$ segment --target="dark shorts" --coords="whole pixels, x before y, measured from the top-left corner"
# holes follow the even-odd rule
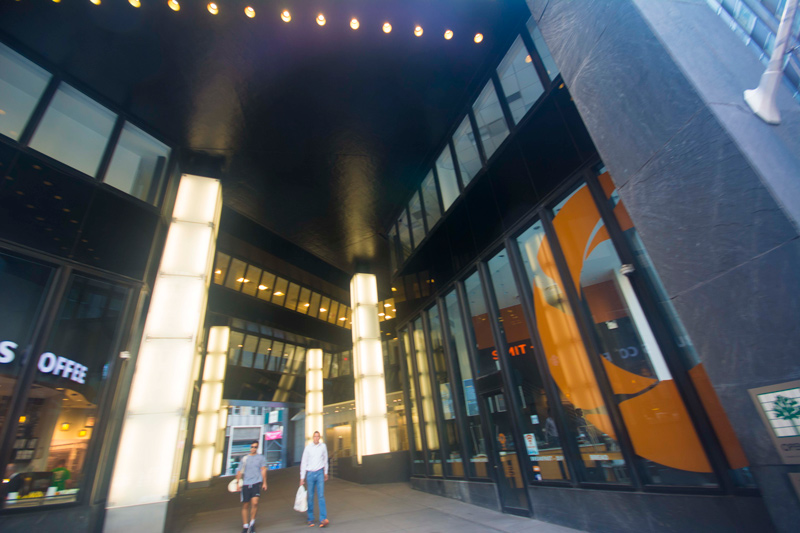
[[[240,494],[240,501],[244,503],[249,502],[251,498],[256,498],[260,497],[260,492],[262,484],[261,482],[255,484],[249,485],[243,485]]]

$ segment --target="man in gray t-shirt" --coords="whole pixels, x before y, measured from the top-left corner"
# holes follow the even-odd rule
[[[242,458],[236,474],[237,481],[243,478],[243,483],[240,489],[240,499],[242,503],[243,533],[255,533],[255,519],[261,490],[267,491],[266,459],[264,455],[258,454],[259,441],[252,441],[250,448],[250,453]]]

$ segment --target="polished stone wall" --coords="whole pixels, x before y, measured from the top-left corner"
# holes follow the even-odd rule
[[[742,99],[742,91],[756,86],[764,67],[703,0],[527,0],[600,155],[610,171],[671,300],[685,326],[743,446],[775,527],[780,531],[794,531],[800,521],[800,504],[787,476],[800,467],[783,465],[749,396],[748,389],[800,379],[800,254],[800,107],[784,86],[778,99],[784,123],[771,127],[752,114]]]
[[[493,483],[444,479],[412,477],[410,481],[412,488],[441,496],[450,498],[498,511],[502,511],[497,486]]]

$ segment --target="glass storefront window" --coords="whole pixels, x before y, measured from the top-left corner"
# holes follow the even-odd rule
[[[420,198],[420,193],[416,192],[409,203],[408,209],[410,217],[410,223],[414,247],[418,247],[425,235],[425,227],[423,217],[422,206]]]
[[[4,45],[0,43],[0,111],[0,133],[18,141],[51,77],[49,73],[34,64]]]
[[[602,167],[599,171],[598,180],[610,207],[629,246],[638,260],[637,267],[641,268],[650,293],[654,296],[662,311],[684,365],[706,411],[725,455],[731,468],[734,481],[739,486],[754,487],[755,482],[749,470],[749,463],[734,431],[691,340],[675,310],[623,203],[609,173]]]
[[[339,309],[336,320],[336,325],[341,327],[345,327],[346,323],[347,306],[343,304],[340,304]]]
[[[398,220],[398,224],[401,248],[402,255],[403,261],[410,255],[413,248],[411,239],[409,218],[408,216],[407,209],[404,208]]]
[[[286,298],[286,293],[288,289],[288,281],[278,276],[275,282],[275,286],[272,297],[272,303],[278,305],[282,306]]]
[[[388,233],[389,246],[390,256],[390,264],[392,272],[396,271],[399,265],[397,255],[397,231],[396,226],[394,223]]]
[[[117,116],[67,84],[62,82],[45,113],[30,143],[30,147],[90,176],[95,177]]]
[[[21,418],[11,458],[6,470],[9,496],[5,508],[12,508],[76,501],[78,493],[88,480],[84,478],[89,448],[97,422],[98,407],[103,397],[114,356],[115,333],[119,327],[127,290],[109,283],[75,274],[71,279],[51,334],[38,361],[38,370]]]
[[[601,351],[598,355],[612,388],[635,450],[645,463],[646,483],[658,484],[716,486],[716,479],[680,393],[631,284],[621,268],[622,264],[586,185],[582,185],[554,208],[554,224],[573,282],[578,290],[583,310],[589,317],[595,342]]]
[[[29,344],[36,319],[43,304],[53,271],[51,267],[4,253],[0,253],[0,323],[0,436],[6,428],[6,418],[13,390],[22,367],[22,350]]]
[[[521,37],[518,37],[515,41],[498,67],[497,73],[515,124],[519,122],[544,92],[543,86]]]
[[[476,352],[476,366],[479,377],[499,370],[499,364],[485,299],[478,272],[474,272],[464,283],[466,296],[468,301],[468,308],[471,318],[471,323]]]
[[[217,252],[216,255],[215,268],[214,272],[213,283],[218,285],[222,285],[225,279],[228,269],[230,261],[230,256],[221,252]]]
[[[447,368],[442,332],[442,327],[438,307],[434,306],[428,310],[428,320],[431,343],[431,352],[433,360],[433,375],[436,388],[434,393],[438,400],[443,419],[443,454],[445,454],[445,475],[462,477],[465,475],[461,453],[458,426],[455,417],[455,411],[453,403],[453,395]]]
[[[473,106],[476,123],[484,149],[487,161],[500,145],[509,133],[508,127],[492,80],[490,80],[483,90]]]
[[[411,419],[414,437],[414,448],[412,451],[412,475],[426,475],[425,457],[422,444],[419,413],[417,408],[416,389],[414,377],[414,367],[412,361],[412,355],[408,330],[402,329],[400,333],[406,356],[406,366],[408,373],[408,377],[407,381],[409,390],[409,396]]]
[[[442,464],[436,414],[433,402],[434,400],[431,388],[431,379],[427,356],[425,337],[421,317],[413,321],[413,330],[414,348],[417,367],[417,375],[419,379],[419,394],[418,399],[422,409],[427,444],[428,460],[431,467],[431,475],[442,476]]]
[[[235,331],[231,331],[230,335],[228,359],[228,364],[233,365],[238,365],[241,358],[241,352],[243,347],[244,337],[243,333]]]
[[[331,300],[331,307],[328,312],[327,322],[331,323],[335,323],[337,318],[339,303],[334,300]]]
[[[312,291],[308,311],[308,316],[317,317],[319,310],[321,298],[321,294]]]
[[[258,286],[258,290],[257,295],[258,298],[266,301],[270,301],[272,297],[273,291],[277,289],[275,289],[275,281],[276,277],[274,274],[264,271],[260,282]]]
[[[327,320],[328,314],[330,310],[330,306],[331,300],[327,297],[322,297],[320,304],[318,318],[321,320]]]
[[[445,146],[445,148],[437,159],[436,164],[436,172],[438,176],[442,199],[443,208],[445,212],[458,197],[460,193],[452,155],[449,146]]]
[[[489,261],[488,265],[500,315],[499,319],[508,350],[512,381],[515,386],[513,397],[518,404],[521,419],[517,421],[525,439],[524,450],[531,462],[532,472],[530,479],[535,481],[569,479],[569,474],[557,429],[551,414],[551,402],[546,393],[543,380],[536,363],[534,348],[525,320],[519,296],[506,252],[504,249]],[[520,445],[520,453],[524,449]]]
[[[151,203],[155,203],[162,179],[167,169],[167,163],[171,149],[126,121],[114,151],[109,167],[104,178],[104,182],[141,200]]]
[[[284,356],[285,348],[285,343],[278,341],[274,341],[272,346],[269,350],[270,358],[269,358],[267,370],[272,371],[279,371],[280,359]]]
[[[428,231],[432,229],[441,216],[441,211],[433,171],[430,171],[421,185],[421,191]]]
[[[482,167],[482,163],[477,146],[476,139],[468,116],[467,115],[457,129],[453,137],[453,143],[461,175],[462,182],[464,187],[472,180]]]
[[[630,484],[630,474],[616,438],[616,432],[595,379],[589,358],[584,346],[546,235],[541,222],[537,221],[517,239],[523,261],[528,287],[532,294],[536,324],[549,371],[561,397],[547,400],[560,401],[564,418],[560,424],[556,423],[557,410],[548,402],[543,427],[538,428],[538,435],[544,439],[539,451],[540,456],[556,456],[552,461],[563,461],[560,451],[565,442],[575,442],[583,460],[580,470],[586,481]],[[556,464],[546,465],[538,458],[538,464],[543,477],[549,472],[550,479],[561,474],[561,466],[555,473]]]
[[[254,368],[262,370],[266,369],[268,359],[272,342],[270,339],[262,338],[259,341],[256,355],[255,359]]]
[[[544,65],[551,82],[559,74],[559,70],[545,42],[541,33],[532,17],[527,22],[526,26],[532,38],[537,51]]]
[[[450,344],[449,348],[457,363],[453,369],[454,379],[460,380],[462,389],[460,395],[454,395],[455,401],[463,401],[460,406],[462,410],[466,415],[465,425],[467,438],[466,445],[469,456],[468,473],[470,477],[476,477],[485,478],[489,476],[488,469],[488,457],[486,451],[474,381],[469,359],[465,328],[461,316],[456,292],[452,291],[444,297],[447,316],[447,330],[449,334]]]
[[[244,345],[242,349],[242,354],[240,366],[251,368],[254,366],[255,356],[257,350],[259,338],[253,335],[246,335],[244,341]]]

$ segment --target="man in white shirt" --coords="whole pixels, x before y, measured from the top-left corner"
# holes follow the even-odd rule
[[[326,445],[320,442],[320,433],[316,430],[313,435],[313,441],[305,447],[300,466],[300,487],[308,481],[308,505],[307,514],[309,527],[314,527],[314,491],[318,494],[319,506],[319,528],[326,527],[329,523],[327,515],[324,493],[324,482],[328,480],[328,454]]]

